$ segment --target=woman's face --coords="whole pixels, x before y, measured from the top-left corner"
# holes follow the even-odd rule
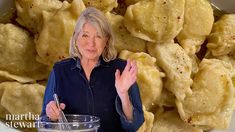
[[[90,24],[89,23],[85,23],[81,31],[78,36],[77,41],[77,43],[78,49],[81,54],[81,59],[85,59],[98,60],[102,53],[106,45],[107,41],[107,39],[99,33],[98,33],[96,28]]]

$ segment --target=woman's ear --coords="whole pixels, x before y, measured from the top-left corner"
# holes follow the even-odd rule
[[[109,43],[109,38],[107,37],[105,37],[105,43],[106,43],[105,47],[108,47]]]

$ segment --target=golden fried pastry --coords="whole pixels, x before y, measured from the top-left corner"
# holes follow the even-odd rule
[[[36,33],[40,32],[43,23],[42,16],[42,12],[44,11],[54,13],[60,8],[62,7],[62,2],[58,0],[15,0],[16,7],[17,11],[17,16],[16,21],[21,25],[25,27],[29,30],[34,33]]]
[[[0,118],[5,119],[7,113],[8,115],[9,113],[0,103]],[[1,99],[5,89],[5,87],[0,87],[0,101]]]
[[[174,94],[166,89],[167,88],[163,88],[160,96],[158,97],[157,98],[156,102],[154,103],[161,107],[165,106],[168,107],[175,107],[175,99],[176,99]]]
[[[154,118],[154,114],[150,112],[147,111],[143,105],[144,117],[145,121],[144,122],[140,128],[139,128],[137,132],[153,132],[150,130],[152,130]]]
[[[166,78],[165,87],[175,95],[177,100],[182,100],[186,97],[184,96],[191,94],[191,92],[192,92],[190,87],[192,83],[191,75],[192,69],[192,63],[190,58],[182,47],[176,43],[172,42],[161,44],[157,44],[149,43],[147,44],[147,48],[150,54],[151,55],[157,59],[157,65],[161,68],[163,69],[166,74]]]
[[[234,89],[235,87],[235,77],[232,78]]]
[[[194,75],[198,72],[198,67],[200,63],[201,60],[195,55],[197,54],[193,54],[189,56],[191,58],[192,66],[192,72],[191,76],[193,79]]]
[[[133,5],[128,6],[124,18],[124,23],[127,28],[131,33],[132,35],[148,41],[161,43],[166,42],[175,38],[178,33],[179,33],[183,26],[183,20],[184,8],[185,0],[179,0],[175,1],[169,0],[150,0],[146,1],[141,1]]]
[[[36,54],[35,45],[33,41],[33,39],[27,31],[19,27],[12,24],[0,24],[0,57],[0,80],[16,80],[20,82],[30,82],[47,78],[48,74],[49,71],[48,71],[46,66],[37,62],[36,59]]]
[[[230,123],[233,111],[234,110],[233,105],[235,89],[233,87],[232,81],[228,68],[229,70],[232,66],[225,62],[217,59],[203,59],[199,66],[199,71],[195,76],[193,82],[192,91],[192,95],[187,95],[185,100],[180,101],[176,101],[177,108],[181,118],[186,122],[193,125],[207,129],[215,128],[216,129],[223,129],[228,128]]]
[[[140,89],[140,93],[142,101],[142,104],[147,108],[145,109],[149,110],[158,96],[160,96],[162,89],[162,75],[156,67],[155,65],[156,59],[153,57],[152,57],[146,53],[141,52],[139,53],[133,53],[129,51],[125,50],[121,52],[120,51],[119,58],[124,59],[128,59],[135,60],[137,64],[138,69],[137,78],[137,83]]]
[[[152,132],[204,132],[201,129],[197,128],[194,127],[187,124],[181,120],[177,112],[177,110],[170,110],[172,111],[167,111],[160,115],[161,116],[156,116],[154,122],[153,129],[152,127]]]
[[[223,56],[217,56],[216,58],[224,61],[232,65],[231,69],[229,66],[230,69],[228,69],[230,74],[230,76],[233,76],[231,77],[235,76],[235,58],[231,56],[227,55]]]
[[[47,12],[43,12],[43,16],[44,22],[42,30],[39,35],[38,39],[36,41],[36,49],[38,53],[37,60],[38,61],[51,67],[56,61],[63,59],[69,56],[69,45],[70,39],[73,33],[76,21],[78,17],[85,7],[82,1],[80,0],[73,0],[73,1],[70,5],[69,3],[64,1],[62,7],[56,14],[52,14]]]
[[[180,45],[185,49],[187,53],[191,55],[194,54],[199,51],[199,50],[201,46],[205,40],[207,35],[209,35],[211,31],[213,24],[214,21],[213,10],[211,6],[209,1],[205,0],[185,0],[185,10],[184,19],[183,30],[177,35],[177,39]]]
[[[118,52],[120,52],[122,50],[127,50],[135,52],[144,52],[146,51],[145,47],[146,49],[145,43],[146,45],[146,41],[143,40],[133,36],[130,33],[126,28],[123,23],[124,17],[120,15],[115,15],[111,13],[108,12],[105,14],[108,19],[109,19],[113,30],[115,35],[115,47]]]
[[[205,0],[113,0],[15,0],[17,12],[16,21],[26,29],[23,29],[11,24],[0,24],[0,102],[0,118],[5,118],[7,114],[22,114],[30,112],[38,115],[41,111],[42,99],[45,88],[48,71],[56,61],[60,60],[69,56],[69,41],[74,30],[75,23],[82,10],[89,6],[93,6],[105,12],[107,17],[110,21],[115,37],[115,47],[120,54],[120,58],[136,60],[138,69],[137,78],[137,82],[139,86],[142,100],[145,120],[144,124],[139,128],[138,132],[172,132],[202,132],[202,130],[197,128],[211,129],[227,128],[231,118],[235,105],[235,68],[234,15],[224,15],[214,26],[211,35],[207,36],[211,31],[213,22],[213,12],[209,2]],[[208,56],[202,56],[203,61],[199,60],[195,54],[200,48],[206,37],[208,37]],[[179,42],[179,44],[174,43],[173,40]],[[171,109],[177,109],[173,107],[177,107],[178,111]],[[155,113],[154,118],[152,113]]]
[[[101,11],[106,12],[110,11],[114,8],[118,6],[117,0],[83,0],[83,1],[87,8],[88,7],[94,7],[101,10]]]
[[[22,114],[30,112],[34,114],[40,114],[42,106],[43,96],[45,90],[45,86],[40,85],[35,83],[36,84],[23,84],[16,82],[2,82],[4,83],[0,83],[0,89],[4,88],[4,91],[1,100],[1,105],[12,114]]]
[[[125,0],[125,4],[128,5],[132,5],[142,0]]]
[[[231,67],[226,67],[229,71],[230,76],[232,76],[232,80],[234,89],[235,89],[235,58],[234,57],[229,55],[224,55],[226,56],[217,56],[216,58],[224,61],[230,64],[231,65],[233,66]],[[234,110],[235,108],[235,93],[234,95],[234,102],[233,100]]]
[[[208,42],[207,46],[214,56],[218,56],[230,54],[235,54],[235,14],[226,14],[228,15],[223,15],[213,26],[212,32],[211,33],[208,38]]]

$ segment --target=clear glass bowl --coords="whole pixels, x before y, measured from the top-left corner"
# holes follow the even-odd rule
[[[71,115],[67,114],[69,115],[65,115],[68,121],[68,123],[64,123],[54,122],[50,120],[47,116],[43,116],[38,119],[40,120],[36,122],[36,126],[38,130],[38,132],[64,132],[65,130],[61,130],[61,125],[65,125],[69,126],[71,130],[67,130],[65,131],[68,132],[97,132],[100,125],[100,120],[98,117],[89,115]]]

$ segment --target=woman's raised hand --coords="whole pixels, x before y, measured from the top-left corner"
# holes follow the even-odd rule
[[[128,91],[131,86],[132,85],[134,84],[137,78],[137,66],[135,61],[132,61],[128,59],[127,62],[127,63],[122,73],[119,72],[121,71],[117,69],[115,73],[115,85],[117,92],[120,97],[124,95],[128,94]]]

